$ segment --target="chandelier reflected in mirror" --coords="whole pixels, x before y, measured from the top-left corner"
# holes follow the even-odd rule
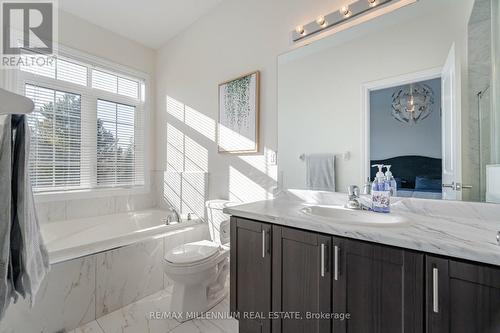
[[[392,108],[391,112],[393,117],[397,120],[403,123],[413,125],[427,118],[432,112],[434,108],[434,92],[427,84],[414,83],[396,89],[392,96]]]

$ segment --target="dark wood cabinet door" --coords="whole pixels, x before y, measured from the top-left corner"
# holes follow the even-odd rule
[[[239,314],[239,333],[271,333],[271,326],[268,315],[271,310],[271,267],[272,263],[271,248],[271,226],[268,224],[232,217],[230,233],[231,250],[230,255],[230,311]]]
[[[334,333],[398,333],[423,333],[424,263],[424,258],[422,254],[386,246],[334,237],[332,242],[334,256],[333,271],[333,312],[349,314],[350,318],[346,320],[334,320]]]
[[[325,320],[310,316],[319,314],[331,312],[331,237],[285,227],[273,226],[273,312],[284,313],[282,317],[273,320],[273,333],[323,333],[331,333],[331,320]]]
[[[431,256],[426,256],[426,289],[427,333],[487,333],[500,332],[500,268],[445,259]]]

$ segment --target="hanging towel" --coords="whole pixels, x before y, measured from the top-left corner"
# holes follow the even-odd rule
[[[12,221],[11,216],[12,207],[11,200],[11,193],[12,175],[11,170],[12,164],[11,143],[11,116],[0,116],[0,191],[3,195],[0,195],[0,320],[4,317],[5,311],[10,303],[11,297],[13,290],[12,280],[9,276],[10,256],[10,235]]]
[[[310,154],[306,156],[306,181],[307,189],[311,190],[330,191],[335,192],[335,154]]]
[[[26,116],[22,115],[9,115],[7,121],[11,125],[1,127],[2,149],[6,140],[10,148],[10,155],[6,157],[3,151],[0,156],[0,164],[2,168],[1,180],[10,178],[10,182],[6,184],[0,181],[0,192],[9,194],[7,199],[2,200],[2,223],[1,229],[10,229],[8,233],[10,239],[1,239],[5,244],[0,244],[2,265],[5,257],[7,257],[7,273],[5,279],[2,271],[0,286],[0,307],[0,318],[2,317],[12,297],[16,300],[18,295],[28,299],[30,304],[33,305],[35,296],[49,270],[49,263],[48,254],[43,242],[36,213],[29,175],[29,157],[30,133]],[[9,169],[3,169],[5,159],[8,159]],[[8,243],[8,254],[3,253],[7,248],[6,243]],[[4,216],[8,219],[3,220]]]

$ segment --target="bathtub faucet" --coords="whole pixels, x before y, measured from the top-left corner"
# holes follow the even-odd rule
[[[167,215],[167,216],[164,220],[165,224],[168,225],[169,225],[174,222],[180,223],[181,221],[181,219],[179,213],[175,210],[177,209],[172,208],[171,211],[171,213]]]

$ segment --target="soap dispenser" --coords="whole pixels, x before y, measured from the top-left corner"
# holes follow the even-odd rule
[[[387,170],[385,174],[386,180],[388,183],[389,181],[390,189],[390,195],[393,197],[397,196],[397,183],[391,171],[390,172],[391,165],[385,165],[385,166]]]
[[[387,180],[382,170],[384,166],[383,164],[376,164],[371,167],[377,167],[378,171],[372,185],[372,210],[376,212],[386,213],[390,213],[390,184]]]

